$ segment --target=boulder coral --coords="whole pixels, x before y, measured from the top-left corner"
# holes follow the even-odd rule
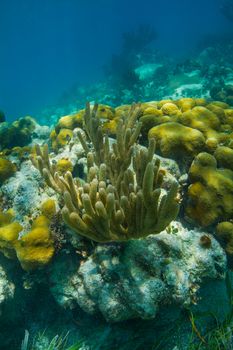
[[[191,183],[188,189],[188,203],[186,209],[187,215],[200,225],[205,227],[216,223],[220,221],[231,219],[233,216],[233,171],[227,169],[217,168],[217,162],[214,156],[204,152],[198,154],[195,158],[189,170],[189,180]]]
[[[188,158],[192,158],[196,155],[204,148],[205,142],[205,138],[201,132],[192,128],[184,126],[178,123],[171,122],[159,125],[151,128],[148,134],[149,139],[154,138],[156,142],[158,149],[163,157],[170,157],[175,159],[179,159],[182,157]]]
[[[9,160],[4,158],[0,158],[0,185],[6,180],[12,176],[13,176],[16,170],[16,166],[10,161]]]
[[[210,278],[222,279],[225,275],[226,257],[218,242],[208,234],[208,239],[212,243],[204,247],[199,245],[204,233],[196,230],[187,230],[178,223],[173,221],[175,232],[171,234],[164,231],[158,235],[152,235],[142,240],[132,240],[119,244],[103,244],[96,246],[93,253],[78,268],[72,264],[74,259],[69,256],[66,260],[62,259],[49,267],[50,289],[57,302],[64,308],[80,308],[91,315],[100,314],[109,322],[116,322],[138,318],[149,320],[155,318],[162,306],[166,305],[170,308],[174,304],[181,306],[189,306],[197,301],[197,293],[201,281]],[[60,277],[61,272],[64,271],[62,280]]]
[[[233,171],[233,149],[228,147],[227,147],[222,146],[218,147],[214,153],[214,156],[216,159],[219,167],[229,169]]]
[[[218,224],[216,228],[216,234],[219,240],[223,243],[225,250],[228,254],[232,256],[233,254],[233,223],[231,222],[222,222]]]
[[[0,149],[11,148],[18,146],[22,147],[30,143],[32,139],[32,135],[35,128],[36,124],[35,120],[29,116],[27,116],[17,120],[12,123],[8,123],[4,122],[0,124]]]

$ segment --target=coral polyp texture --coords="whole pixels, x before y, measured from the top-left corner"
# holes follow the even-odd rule
[[[64,177],[58,176],[59,163],[54,167],[49,160],[47,146],[43,151],[37,146],[37,158],[32,161],[40,171],[49,186],[64,197],[65,206],[62,211],[64,221],[76,232],[98,242],[123,241],[133,238],[138,238],[161,232],[177,216],[179,207],[177,196],[178,183],[174,180],[169,190],[161,195],[161,186],[163,179],[163,174],[159,168],[159,160],[154,159],[155,144],[154,139],[150,141],[148,149],[141,149],[136,144],[142,124],[138,121],[138,116],[141,112],[140,108],[133,106],[126,117],[119,120],[116,135],[116,141],[111,144],[108,136],[103,133],[100,125],[98,113],[98,104],[91,109],[88,103],[84,115],[84,127],[87,138],[85,139],[80,131],[77,133],[87,157],[87,174],[85,183],[74,179],[68,170]]]

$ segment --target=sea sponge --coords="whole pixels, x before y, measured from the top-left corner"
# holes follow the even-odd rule
[[[168,122],[169,123],[159,125],[152,128],[149,132],[148,137],[156,139],[156,143],[160,152],[162,156],[171,158],[180,159],[180,157],[193,158],[197,154],[203,149],[205,143],[205,139],[203,135],[200,131],[184,126],[178,123]]]
[[[3,158],[0,158],[0,185],[6,180],[11,177],[15,173],[16,169],[16,167],[12,162],[7,159]]]
[[[51,233],[49,227],[49,220],[44,216],[39,216],[33,223],[31,231],[24,235],[19,240],[15,241],[14,245],[16,252],[17,257],[21,265],[24,270],[29,271],[42,267],[49,263],[53,256],[55,250],[54,246],[54,242],[51,236]]]
[[[233,223],[231,222],[222,222],[218,224],[216,228],[216,234],[217,236],[224,245],[224,247],[226,251],[229,255],[232,255],[233,253]]]
[[[73,168],[72,162],[68,159],[64,158],[58,160],[56,166],[56,170],[62,175],[66,173],[68,171],[72,172]]]
[[[44,216],[50,220],[53,218],[56,213],[56,205],[55,200],[49,198],[44,202],[42,203],[41,208],[41,213],[43,214],[42,218]]]
[[[216,223],[222,220],[227,220],[233,218],[233,171],[226,169],[218,169],[215,157],[207,153],[203,152],[198,154],[195,158],[189,170],[189,180],[191,184],[188,189],[188,202],[186,208],[186,214],[192,219],[202,226],[208,226]]]

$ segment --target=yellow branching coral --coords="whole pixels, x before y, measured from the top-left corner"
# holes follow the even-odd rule
[[[37,146],[37,158],[34,164],[44,177],[48,185],[63,196],[65,205],[62,211],[64,220],[74,231],[83,236],[98,242],[121,241],[143,237],[153,233],[158,233],[165,229],[173,219],[177,216],[179,205],[176,198],[178,185],[174,180],[169,191],[162,195],[161,185],[163,180],[163,173],[159,168],[159,160],[154,160],[155,140],[150,140],[148,149],[139,147],[136,143],[142,126],[138,119],[141,112],[139,106],[133,106],[128,113],[127,117],[120,118],[117,126],[116,139],[111,145],[109,137],[103,134],[99,120],[96,115],[99,106],[95,105],[91,111],[90,104],[87,104],[84,119],[85,129],[89,143],[80,132],[78,136],[87,156],[87,164],[88,170],[86,184],[72,177],[69,171],[62,177],[57,174],[54,167],[49,160],[47,146],[42,150]]]

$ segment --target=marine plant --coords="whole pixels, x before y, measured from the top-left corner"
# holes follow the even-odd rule
[[[158,233],[165,229],[178,214],[179,206],[177,198],[178,185],[176,181],[172,182],[169,190],[166,194],[162,192],[163,172],[160,168],[160,161],[154,158],[155,141],[151,138],[148,148],[142,148],[137,143],[142,124],[138,121],[141,111],[138,105],[132,106],[129,112],[121,116],[118,122],[116,134],[116,140],[112,142],[108,135],[104,133],[101,127],[101,122],[96,116],[99,105],[95,104],[93,108],[87,102],[83,124],[85,134],[79,131],[78,136],[87,158],[87,173],[85,181],[73,177],[68,170],[64,176],[59,176],[55,164],[50,163],[48,145],[41,149],[38,145],[36,149],[37,157],[32,159],[33,164],[37,167],[49,187],[53,188],[63,199],[65,204],[62,210],[63,218],[66,224],[79,234],[83,236],[98,242],[123,241],[133,238],[139,238]]]

